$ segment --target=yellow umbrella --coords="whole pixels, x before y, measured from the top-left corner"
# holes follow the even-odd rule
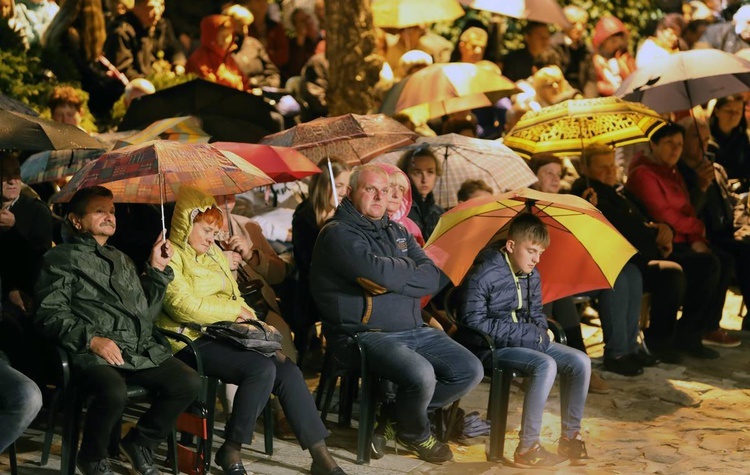
[[[584,147],[595,142],[619,146],[648,141],[652,134],[666,123],[656,112],[639,103],[630,102],[614,97],[591,99],[570,100],[534,111],[526,112],[515,126],[503,139],[504,144],[526,158],[536,153],[547,152],[566,155],[579,155]]]
[[[120,148],[129,145],[138,144],[158,139],[176,141],[184,143],[206,143],[211,139],[210,135],[201,128],[200,120],[194,116],[183,116],[159,120],[153,123],[141,131],[127,137],[118,141],[115,148]]]
[[[464,15],[464,10],[456,0],[372,0],[372,10],[374,25],[381,28],[401,28],[444,21],[454,21]]]
[[[603,214],[587,201],[577,196],[546,193],[523,188],[507,193],[470,200],[460,204],[444,214],[426,244],[425,251],[456,286],[460,283],[480,251],[493,241],[506,238],[508,225],[511,219],[520,213],[528,211],[538,216],[547,225],[551,240],[537,267],[542,279],[542,298],[545,303],[594,289],[611,288],[621,270],[636,250],[606,219]]]

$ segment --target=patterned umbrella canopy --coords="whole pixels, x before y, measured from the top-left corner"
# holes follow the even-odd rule
[[[565,155],[579,155],[584,147],[595,142],[619,146],[648,141],[652,134],[666,123],[656,112],[639,103],[630,102],[614,97],[604,97],[593,99],[570,100],[534,111],[526,112],[512,130],[502,139],[504,144],[526,158],[536,153],[547,152]]]
[[[273,147],[268,145],[225,142],[216,142],[211,145],[222,151],[229,151],[248,161],[270,176],[275,182],[280,183],[293,181],[322,172],[313,162],[300,152],[294,149],[286,147]]]
[[[585,200],[577,196],[546,193],[528,189],[520,189],[505,194],[473,199],[460,204],[443,215],[425,247],[425,252],[457,286],[461,282],[479,252],[492,241],[507,238],[508,223],[520,212],[529,211],[536,215],[546,224],[550,234],[550,245],[545,251],[538,266],[542,281],[542,300],[546,302],[591,290],[611,287],[621,270],[636,250],[604,217],[601,212]]]
[[[36,153],[30,156],[21,166],[21,178],[24,183],[31,184],[53,181],[73,175],[89,162],[99,157],[105,150],[105,148],[89,150],[85,149],[73,150],[50,150]]]
[[[372,5],[373,21],[375,26],[382,28],[404,28],[417,25],[456,20],[464,15],[464,10],[456,0],[373,0]]]
[[[531,185],[538,180],[521,157],[500,142],[471,138],[455,134],[448,134],[437,137],[425,137],[418,139],[415,144],[390,152],[374,159],[374,163],[389,163],[395,165],[404,152],[412,152],[425,147],[429,147],[442,162],[443,174],[437,179],[434,191],[435,200],[442,208],[450,208],[457,204],[457,193],[464,181],[482,179],[498,193]]]
[[[483,10],[519,19],[523,19],[545,23],[552,23],[565,28],[570,26],[570,23],[564,15],[561,6],[554,0],[458,0],[462,4],[479,10]]]
[[[393,148],[412,143],[419,136],[396,121],[382,114],[368,115],[345,114],[341,116],[317,119],[268,136],[261,140],[261,144],[295,148],[316,163],[322,158],[335,156],[353,165],[358,165]]]
[[[54,201],[67,202],[78,189],[102,184],[114,192],[115,202],[142,203],[159,203],[175,201],[178,189],[183,184],[199,188],[213,195],[238,194],[259,186],[273,183],[272,179],[245,160],[229,152],[222,152],[209,144],[166,141],[153,141],[121,148],[105,153],[100,158],[85,165],[57,195]]]
[[[82,130],[74,126],[11,111],[0,110],[0,149],[9,149],[33,151],[79,149],[102,149],[102,144]]]

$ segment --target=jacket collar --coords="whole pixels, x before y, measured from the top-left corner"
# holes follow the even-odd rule
[[[349,197],[345,197],[340,204],[335,213],[333,220],[337,221],[346,222],[368,231],[378,231],[387,227],[390,223],[386,213],[380,220],[373,220],[362,215],[354,206]]]

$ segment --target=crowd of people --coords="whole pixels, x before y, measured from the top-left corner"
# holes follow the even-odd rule
[[[470,392],[482,379],[493,355],[458,331],[441,306],[447,280],[423,249],[445,211],[434,191],[445,173],[443,161],[427,146],[403,153],[396,165],[373,163],[354,167],[334,156],[318,163],[322,172],[309,178],[306,191],[285,202],[286,213],[265,215],[247,210],[267,203],[271,192],[214,197],[197,188],[181,186],[165,240],[156,210],[147,205],[116,205],[106,187],[81,188],[63,209],[47,207],[48,189],[22,183],[19,152],[1,153],[0,276],[2,303],[0,346],[10,361],[0,360],[0,451],[14,441],[41,410],[44,381],[35,348],[60,346],[70,354],[76,380],[90,399],[77,465],[84,475],[113,473],[108,459],[110,436],[126,406],[125,385],[139,383],[157,396],[119,446],[137,474],[159,474],[153,452],[201,390],[193,356],[183,345],[163,346],[155,337],[155,327],[175,331],[193,340],[206,374],[224,382],[225,437],[215,459],[225,474],[244,475],[241,448],[251,442],[256,420],[271,398],[279,427],[311,453],[313,475],[345,473],[328,451],[326,430],[299,369],[325,340],[325,352],[353,351],[350,336],[355,333],[382,385],[371,456],[379,459],[392,439],[432,464],[453,460],[451,447],[432,433],[429,416]],[[740,340],[720,326],[727,291],[733,286],[750,296],[750,217],[747,194],[750,184],[749,95],[721,97],[687,114],[672,114],[643,147],[617,149],[595,142],[573,158],[538,153],[527,162],[540,192],[576,194],[595,206],[637,250],[610,288],[542,303],[543,277],[536,267],[551,239],[545,224],[531,212],[512,219],[505,239],[482,250],[458,289],[457,323],[489,334],[500,362],[528,376],[519,442],[512,460],[521,468],[585,463],[589,456],[580,432],[587,394],[609,392],[608,383],[593,370],[581,329],[582,301],[595,310],[601,322],[604,347],[602,370],[633,378],[659,363],[689,364],[689,358],[720,359],[719,349],[740,346]],[[285,94],[276,107],[285,125],[326,115],[325,7],[322,0],[283,13],[265,0],[215,2],[63,0],[0,0],[2,16],[28,47],[38,45],[73,58],[95,117],[107,116],[123,93],[127,104],[156,90],[146,78],[156,69],[191,74],[241,91]],[[497,38],[496,24],[466,23],[456,45],[420,26],[378,32],[382,99],[412,75],[431,64],[453,60],[471,63],[515,81],[522,92],[484,108],[421,122],[405,113],[394,117],[422,135],[454,133],[485,139],[500,138],[525,112],[577,98],[613,95],[630,73],[678,51],[709,46],[742,56],[750,49],[750,7],[734,2],[721,12],[710,2],[663,2],[664,14],[633,53],[627,26],[612,14],[601,17],[589,32],[589,13],[574,4],[563,8],[570,27],[555,32],[547,23],[526,22],[523,47],[493,62],[487,60]],[[282,349],[269,357],[208,338],[190,324],[267,321],[282,333]],[[555,454],[540,443],[543,408],[558,373],[561,387],[561,433]],[[62,86],[54,90],[49,102],[52,119],[80,127],[85,106],[73,88]],[[501,192],[481,180],[468,180],[458,191],[458,203]],[[548,317],[562,324],[568,345],[549,340]]]

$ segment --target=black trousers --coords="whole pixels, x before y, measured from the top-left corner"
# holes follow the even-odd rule
[[[76,383],[83,394],[93,397],[88,409],[79,458],[88,461],[98,460],[109,457],[108,447],[112,431],[120,419],[128,402],[126,390],[128,384],[140,385],[148,389],[153,395],[150,408],[142,415],[135,429],[135,442],[141,445],[154,448],[169,435],[178,417],[196,398],[200,392],[201,382],[199,375],[190,367],[173,356],[157,367],[139,370],[122,370],[112,366],[98,365],[81,370],[76,376]]]
[[[195,341],[203,363],[205,374],[238,386],[234,401],[232,414],[227,424],[225,439],[241,443],[250,443],[257,418],[263,410],[271,393],[277,396],[289,423],[303,449],[307,449],[312,445],[326,438],[329,433],[319,416],[312,397],[307,387],[301,372],[295,363],[285,357],[266,357],[256,352],[241,349],[206,337],[202,337]],[[189,350],[181,350],[176,356],[191,364],[193,356]]]
[[[644,291],[651,293],[651,306],[649,316],[649,326],[644,332],[647,342],[659,346],[670,341],[674,334],[677,317],[677,312],[682,305],[685,297],[685,277],[682,267],[676,262],[665,260],[651,260],[643,273]]]

